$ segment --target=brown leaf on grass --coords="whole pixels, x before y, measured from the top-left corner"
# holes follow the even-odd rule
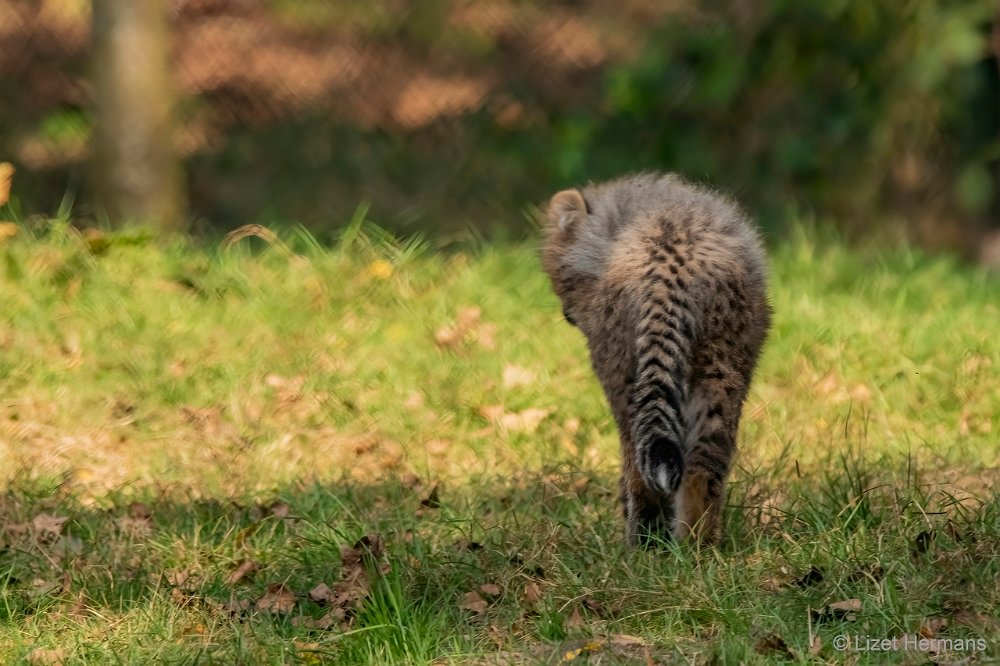
[[[530,385],[536,380],[536,374],[533,370],[510,364],[508,364],[503,367],[502,381],[504,389],[508,390]]]
[[[150,520],[152,517],[152,510],[145,504],[138,502],[133,502],[128,505],[128,512],[130,517],[137,520]]]
[[[848,621],[853,621],[857,619],[856,613],[860,612],[862,608],[861,600],[856,598],[852,598],[828,604],[825,608],[821,616],[831,617]]]
[[[818,655],[821,652],[823,643],[821,638],[817,633],[811,636],[809,648],[809,653],[814,656]]]
[[[369,576],[388,573],[390,565],[384,561],[385,546],[383,538],[377,534],[367,534],[352,547],[342,546],[341,551],[342,572],[340,581],[336,583],[328,600],[329,604],[342,610],[345,616],[350,616],[357,612],[362,602],[369,596],[372,583]]]
[[[255,602],[255,608],[259,611],[283,614],[291,611],[295,605],[295,595],[289,588],[282,583],[272,583],[267,586],[265,593]]]
[[[498,328],[495,323],[483,323],[478,328],[476,332],[476,340],[479,345],[485,349],[492,350],[496,348],[496,337]]]
[[[43,666],[60,665],[66,662],[67,656],[66,650],[60,649],[36,648],[30,651],[26,657],[27,663],[33,666]]]
[[[948,624],[947,618],[941,617],[931,617],[926,619],[925,619],[918,631],[921,636],[928,639],[933,639],[942,631],[947,628]]]
[[[250,559],[244,559],[226,578],[224,582],[228,585],[234,585],[240,582],[246,578],[251,578],[260,568],[258,563]]]
[[[488,596],[493,597],[497,597],[502,593],[502,589],[499,585],[492,583],[488,583],[480,585],[479,590]]]
[[[233,594],[228,601],[220,605],[220,609],[231,615],[235,616],[240,615],[248,611],[255,604],[250,599],[238,598]]]
[[[148,536],[152,530],[149,518],[144,518],[140,519],[129,517],[121,517],[116,522],[117,527],[123,534],[141,537]]]
[[[450,441],[442,439],[430,439],[425,444],[425,449],[429,455],[436,456],[443,456],[447,454],[451,448],[452,445]]]
[[[165,576],[167,583],[175,587],[191,590],[197,589],[200,585],[200,576],[188,568],[183,570],[179,570],[167,572]]]
[[[861,600],[856,598],[852,598],[828,604],[828,609],[832,611],[851,612],[860,612],[862,608]]]
[[[287,518],[290,514],[291,508],[287,503],[280,501],[276,501],[269,504],[268,511],[269,515],[279,519]]]
[[[642,647],[646,645],[645,640],[638,636],[623,634],[615,634],[609,638],[611,645],[618,647]]]
[[[70,519],[66,517],[57,516],[45,513],[42,513],[35,516],[32,520],[31,525],[36,532],[41,535],[48,535],[57,536],[61,533],[63,525]]]
[[[528,581],[525,586],[522,598],[526,603],[537,603],[542,597],[541,591],[537,583],[533,581]]]
[[[553,410],[538,408],[528,408],[519,412],[507,412],[502,405],[483,406],[479,412],[489,420],[504,430],[515,432],[534,432],[543,420],[549,416]]]
[[[486,601],[475,591],[471,591],[464,594],[461,602],[459,608],[463,610],[468,610],[477,614],[481,614],[485,613],[488,605]]]
[[[760,585],[761,589],[767,592],[779,592],[785,589],[788,584],[780,578],[773,576],[767,576],[761,580]]]
[[[565,626],[570,629],[578,629],[584,627],[586,624],[584,619],[581,614],[578,606],[574,605],[574,606],[570,614],[565,621]]]
[[[434,335],[435,344],[443,348],[453,348],[466,341],[474,339],[482,346],[490,350],[495,346],[496,324],[481,322],[481,310],[477,307],[463,307],[458,310],[454,324],[443,326],[436,331]]]
[[[438,329],[434,334],[434,341],[439,347],[446,348],[450,348],[455,346],[462,341],[462,334],[457,328],[446,326]]]
[[[758,654],[768,656],[779,656],[789,659],[794,659],[795,655],[781,636],[775,633],[770,633],[756,640],[754,647],[754,651]]]
[[[308,595],[311,600],[317,603],[329,603],[333,598],[333,590],[324,583],[320,583],[309,591]]]

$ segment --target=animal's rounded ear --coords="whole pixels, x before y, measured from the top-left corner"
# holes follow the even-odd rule
[[[550,224],[557,225],[560,231],[565,231],[587,216],[587,205],[580,191],[575,189],[559,191],[552,198],[548,207],[547,216]]]

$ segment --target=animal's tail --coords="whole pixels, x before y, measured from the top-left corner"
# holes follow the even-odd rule
[[[688,397],[695,329],[689,298],[684,293],[684,281],[680,276],[652,269],[643,280],[643,297],[637,325],[636,374],[631,397],[631,430],[636,464],[643,479],[650,489],[661,494],[672,494],[679,487],[684,469],[683,447],[688,428],[685,411]]]

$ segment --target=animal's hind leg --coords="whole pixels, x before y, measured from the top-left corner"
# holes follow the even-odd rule
[[[677,519],[674,531],[678,539],[690,536],[703,543],[714,543],[722,537],[722,512],[725,501],[725,483],[734,454],[741,407],[745,391],[745,384],[736,372],[720,364],[713,364],[707,371],[710,378],[703,376],[692,387],[690,405],[692,423],[685,459],[685,470],[676,500]]]
[[[661,497],[651,492],[646,486],[630,455],[625,455],[620,487],[620,497],[625,519],[627,542],[631,547],[639,546],[648,547],[672,540],[672,531],[675,520],[673,497]],[[628,450],[626,443],[622,450]]]

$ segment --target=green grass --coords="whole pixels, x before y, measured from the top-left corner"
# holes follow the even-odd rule
[[[578,332],[564,323],[531,247],[515,245],[444,254],[352,228],[338,245],[324,249],[303,232],[209,248],[185,242],[164,246],[133,232],[88,239],[56,222],[23,225],[16,237],[0,241],[0,662],[71,663],[668,663],[953,661],[970,653],[837,651],[835,636],[880,639],[933,633],[941,639],[985,639],[977,658],[1000,658],[1000,504],[993,494],[1000,429],[1000,280],[952,261],[903,250],[849,252],[839,243],[797,238],[775,244],[773,255],[774,328],[744,413],[741,457],[730,486],[726,542],[717,548],[627,551],[616,506],[617,436]],[[310,628],[331,609],[309,598],[309,590],[353,575],[371,580],[369,595],[327,629]],[[342,552],[366,534],[381,534],[387,551],[360,569],[341,564]],[[269,586],[286,596],[285,608],[256,609]],[[259,568],[236,583],[226,579],[247,558]],[[831,610],[829,604],[856,599],[854,610]],[[486,604],[470,611],[470,591]]]

